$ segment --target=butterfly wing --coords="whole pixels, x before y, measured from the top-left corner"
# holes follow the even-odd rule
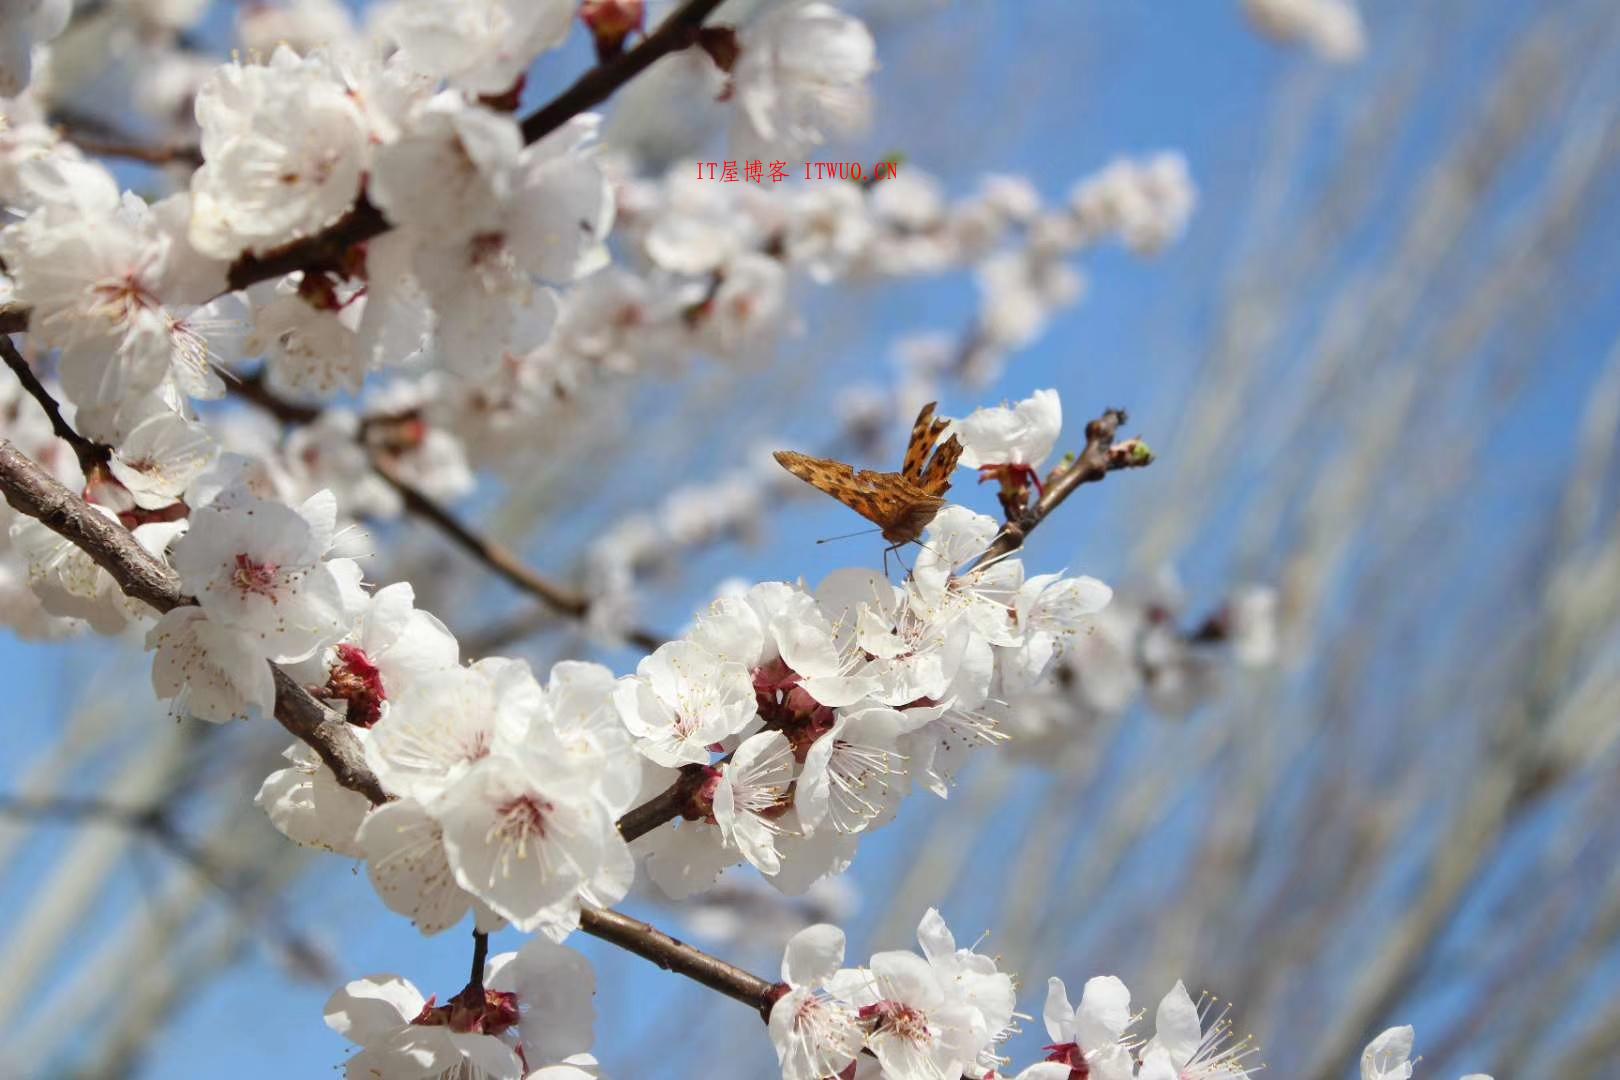
[[[923,491],[901,474],[856,470],[848,464],[791,451],[778,451],[773,456],[789,472],[839,501],[879,527],[890,543],[903,543],[916,539],[944,503],[937,496]]]
[[[950,486],[950,479],[963,451],[963,445],[955,434],[936,448],[923,473],[917,486],[926,494],[941,497]]]
[[[921,484],[925,466],[939,436],[950,422],[943,418],[934,419],[935,402],[930,402],[922,408],[913,426],[900,474],[915,484]]]
[[[817,489],[831,496],[880,527],[888,525],[884,515],[885,502],[870,478],[876,475],[868,472],[859,473],[850,465],[830,459],[818,458],[792,451],[778,451],[773,456],[788,471]]]

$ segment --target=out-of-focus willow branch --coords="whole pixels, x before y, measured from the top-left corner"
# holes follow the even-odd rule
[[[96,798],[51,797],[47,798],[20,797],[0,792],[0,817],[37,822],[54,821],[77,824],[95,822],[113,825],[147,837],[246,913],[258,904],[245,882],[233,868],[226,867],[182,832],[173,821],[170,808],[162,803],[133,806]],[[266,919],[267,926],[290,956],[297,956],[317,982],[329,982],[335,976],[324,950],[283,919]]]
[[[485,567],[534,598],[555,613],[580,621],[590,617],[595,602],[587,594],[554,582],[527,565],[515,552],[473,528],[449,509],[416,486],[402,474],[386,452],[368,444],[363,426],[355,440],[366,452],[371,468],[401,497],[406,512],[429,523]],[[287,424],[299,425],[313,422],[321,414],[318,408],[287,400],[272,392],[257,375],[232,381],[232,391]],[[647,629],[631,627],[623,632],[625,641],[650,652],[662,644],[666,638]]]

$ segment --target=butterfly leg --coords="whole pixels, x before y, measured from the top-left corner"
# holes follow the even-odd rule
[[[906,573],[907,578],[911,576],[912,568],[905,563],[900,553],[905,544],[901,543],[891,545],[884,549],[884,568],[885,578],[890,574],[887,563],[889,554],[893,553],[896,561]]]

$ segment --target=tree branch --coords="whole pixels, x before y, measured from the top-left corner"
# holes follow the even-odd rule
[[[489,949],[489,938],[488,933],[475,928],[473,932],[474,948],[468,989],[473,997],[481,1002],[484,995],[484,977]]]
[[[664,791],[626,812],[618,821],[618,828],[627,842],[633,841],[680,815],[692,795],[694,783],[701,780],[702,766],[688,767],[683,767],[681,776]]]
[[[144,550],[127,530],[107,519],[53,479],[6,440],[0,439],[0,489],[15,510],[36,518],[92,556],[128,594],[163,612],[189,603],[174,572]],[[679,941],[645,923],[615,912],[586,907],[581,912],[581,929],[753,1007],[766,1018],[778,991],[773,984]],[[365,762],[357,740],[345,722],[321,706],[276,665],[272,664],[277,690],[275,714],[283,726],[314,749],[344,787],[361,794],[376,806],[390,799]],[[625,816],[634,830],[637,810]]]
[[[26,360],[16,348],[9,336],[0,333],[0,356],[16,376],[24,388],[38,403],[46,414],[57,437],[68,443],[74,452],[87,479],[93,467],[106,463],[110,457],[110,448],[87,439],[66,422],[61,412],[60,405],[44,387]]]
[[[658,59],[694,44],[698,27],[723,0],[691,0],[667,17],[655,32],[643,39],[636,47],[589,70],[560,95],[522,121],[521,128],[526,143],[536,142],[584,111],[606,100],[611,94]],[[232,291],[299,270],[339,269],[348,250],[389,230],[393,226],[376,206],[362,193],[345,217],[318,233],[259,255],[245,254],[232,265],[227,278]]]
[[[763,1020],[768,1020],[770,1009],[781,993],[778,986],[680,941],[646,923],[614,911],[585,907],[581,913],[581,931],[637,954],[665,970],[675,972],[755,1009]]]
[[[88,118],[76,114],[59,112],[52,117],[57,134],[89,155],[125,159],[155,166],[181,164],[195,167],[202,164],[203,158],[200,147],[194,144],[177,144],[155,145],[142,142],[108,123],[97,121],[92,124]]]
[[[57,481],[5,439],[0,439],[0,490],[14,509],[38,520],[82,550],[111,575],[126,594],[161,612],[191,604],[173,570],[143,549],[127,529],[102,514]],[[332,770],[339,784],[368,797],[375,805],[389,798],[365,763],[361,746],[346,722],[317,702],[277,665],[270,664],[276,685],[275,718],[293,735],[310,746]]]
[[[697,33],[704,21],[724,0],[689,0],[684,6],[667,16],[657,28],[634,48],[598,65],[586,73],[555,99],[523,120],[521,127],[526,142],[534,142],[556,130],[573,117],[603,102],[618,89],[663,56],[689,47],[697,42]]]
[[[1086,426],[1086,446],[1074,461],[1060,465],[1046,478],[1044,495],[1015,522],[1009,522],[975,565],[981,565],[1017,550],[1031,532],[1081,485],[1102,480],[1109,472],[1123,469],[1144,467],[1152,463],[1155,457],[1145,444],[1135,438],[1115,445],[1113,440],[1118,431],[1129,419],[1123,409],[1109,409]]]

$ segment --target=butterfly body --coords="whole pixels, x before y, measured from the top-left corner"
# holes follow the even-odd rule
[[[894,548],[917,540],[945,503],[943,496],[963,448],[956,435],[939,445],[938,440],[949,421],[933,418],[934,402],[924,406],[915,423],[900,473],[858,470],[845,463],[791,451],[777,451],[774,456],[789,472],[839,501],[879,527],[885,540]]]

